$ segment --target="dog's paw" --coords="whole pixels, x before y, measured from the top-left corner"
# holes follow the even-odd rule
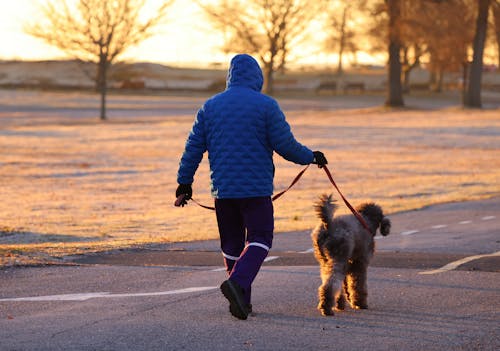
[[[343,296],[339,298],[338,299],[336,303],[335,310],[340,311],[341,311],[345,310],[346,302],[345,298]]]
[[[354,309],[368,309],[368,305],[366,304],[356,304],[352,306]]]
[[[333,316],[334,314],[333,310],[331,308],[329,309],[320,309],[320,311],[323,317],[324,316]]]
[[[331,306],[327,306],[323,304],[320,303],[317,307],[320,312],[323,316],[333,316],[334,314],[333,310]]]

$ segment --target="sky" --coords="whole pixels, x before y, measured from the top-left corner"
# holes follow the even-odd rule
[[[176,0],[170,8],[165,24],[156,29],[157,34],[134,47],[129,48],[119,59],[129,61],[144,61],[184,66],[205,66],[211,63],[226,63],[230,59],[219,50],[223,43],[223,38],[221,34],[212,28],[197,5],[192,0]],[[39,0],[0,0],[0,60],[45,60],[69,58],[65,53],[25,33],[23,29],[27,23],[41,18],[38,6]],[[303,59],[303,63],[314,64],[322,64],[334,61],[330,54],[314,53]],[[145,16],[159,6],[162,0],[148,0],[142,12]],[[369,57],[361,57],[362,61],[369,62]]]
[[[192,1],[178,0],[170,7],[166,23],[156,29],[157,34],[138,45],[129,49],[121,58],[136,61],[146,61],[162,63],[192,63],[219,62],[227,58],[217,50],[222,44],[221,38],[211,28],[205,20],[200,10]],[[35,20],[40,17],[37,5],[38,0],[0,0],[0,55],[0,59],[7,60],[15,59],[38,60],[67,58],[65,53],[25,33],[23,29],[28,21]],[[143,10],[144,14],[158,7],[162,0],[149,0]]]

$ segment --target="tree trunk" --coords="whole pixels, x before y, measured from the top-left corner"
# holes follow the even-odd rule
[[[403,93],[409,94],[410,90],[410,78],[411,66],[409,60],[409,47],[405,46],[402,49],[403,54],[402,58],[400,56],[400,60],[402,59],[402,85]]]
[[[431,71],[430,69],[430,75],[428,83],[430,91],[433,92],[435,87],[435,82],[437,81],[437,77],[436,72],[433,68]]]
[[[462,84],[461,89],[462,99],[462,103],[465,107],[467,96],[467,89],[469,73],[469,62],[465,61],[462,65]]]
[[[416,68],[420,66],[421,49],[418,45],[414,45],[413,48],[414,55],[414,59],[413,63],[410,63],[409,52],[409,48],[404,49],[404,55],[403,62],[404,62],[402,70],[403,70],[403,93],[410,93],[410,83],[411,71]]]
[[[492,0],[479,0],[478,7],[478,14],[476,24],[476,31],[473,46],[473,59],[470,67],[469,74],[467,94],[465,101],[465,106],[470,107],[481,108],[481,84],[483,65],[483,57],[487,26],[488,13],[490,2]]]
[[[410,92],[410,74],[412,69],[410,65],[403,70],[403,89],[404,93],[409,94]]]
[[[263,89],[265,94],[272,95],[274,92],[274,72],[272,66],[272,62],[270,62],[264,64],[264,78],[265,80],[264,89]]]
[[[106,120],[106,96],[107,90],[106,83],[104,83],[101,87],[100,95],[101,99],[100,110],[100,120]]]
[[[440,68],[437,74],[436,87],[435,92],[441,93],[443,90],[443,89],[444,70],[441,68]]]
[[[441,67],[435,67],[431,73],[430,86],[430,91],[436,93],[440,93],[444,90],[443,89],[444,69]]]
[[[107,73],[108,63],[106,57],[103,55],[101,55],[98,65],[97,89],[100,96],[100,120],[106,120],[106,105],[107,83]]]
[[[343,69],[342,65],[344,49],[345,49],[346,33],[345,26],[346,28],[347,7],[346,5],[343,10],[342,20],[341,24],[340,35],[340,39],[338,57],[338,61],[337,74],[340,75],[343,73]]]
[[[392,107],[399,107],[404,106],[402,91],[401,76],[402,66],[400,60],[400,51],[401,49],[399,23],[401,8],[400,0],[386,0],[387,7],[389,14],[389,50],[388,85],[388,95],[385,105]]]

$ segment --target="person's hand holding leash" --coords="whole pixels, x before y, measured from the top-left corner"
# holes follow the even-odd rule
[[[177,199],[175,202],[175,206],[179,206],[183,207],[183,206],[187,205],[187,201],[191,199],[192,195],[192,188],[191,184],[179,184],[176,191],[176,195]]]
[[[318,168],[321,168],[327,164],[328,164],[328,162],[326,158],[322,152],[318,151],[315,151],[313,152],[314,158],[312,163],[318,165]]]

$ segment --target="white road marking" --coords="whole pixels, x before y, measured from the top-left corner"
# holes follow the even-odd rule
[[[440,225],[435,225],[430,228],[434,229],[439,229],[447,227],[449,225],[442,224]]]
[[[402,232],[401,231],[400,235],[411,235],[419,232],[419,230],[410,230]]]
[[[495,216],[484,216],[486,217],[482,217],[481,219],[486,221],[487,220],[495,219],[497,217]]]
[[[220,267],[222,268],[218,268],[211,270],[213,272],[226,271],[226,268],[224,267]]]
[[[434,270],[419,272],[419,274],[426,275],[435,274],[444,272],[456,269],[459,266],[463,264],[468,262],[486,257],[489,257],[500,256],[500,251],[497,251],[497,252],[489,254],[476,255],[467,257],[464,258],[450,263],[440,268]]]
[[[470,220],[467,220],[459,222],[459,224],[469,224],[473,222]]]
[[[299,253],[305,254],[314,252],[314,250],[315,249],[311,248],[309,249],[308,249],[304,251],[300,251]]]
[[[157,296],[181,294],[185,293],[198,292],[218,289],[218,287],[193,287],[189,288],[176,290],[156,292],[144,293],[112,294],[109,292],[82,293],[42,296],[15,298],[8,298],[0,299],[0,302],[43,301],[85,301],[94,298],[114,298],[137,297]]]

